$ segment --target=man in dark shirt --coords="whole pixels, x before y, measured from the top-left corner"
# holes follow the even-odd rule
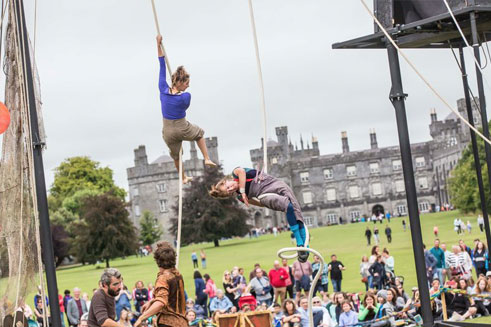
[[[346,269],[340,261],[337,261],[337,257],[334,253],[331,257],[331,261],[328,265],[328,270],[330,271],[331,279],[334,291],[335,292],[341,292],[342,270]]]
[[[115,304],[115,296],[119,295],[122,283],[121,274],[116,268],[107,268],[102,275],[100,282],[101,288],[94,293],[89,311],[88,323],[88,327],[122,327],[114,320],[116,319]]]
[[[386,225],[385,232],[388,242],[389,243],[391,243],[392,239],[392,231],[390,227],[388,226],[390,225]]]
[[[367,239],[367,246],[370,246],[371,244],[371,239],[372,233],[369,227],[367,227],[365,232],[365,236]]]

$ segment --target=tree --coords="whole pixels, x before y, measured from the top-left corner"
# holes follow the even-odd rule
[[[217,247],[221,238],[229,238],[235,236],[244,236],[249,230],[250,226],[247,225],[248,213],[240,207],[238,203],[234,198],[220,199],[216,199],[208,195],[209,188],[224,176],[219,169],[206,168],[203,176],[192,181],[189,188],[185,190],[183,201],[183,215],[182,220],[181,243],[185,245],[193,243],[213,241]],[[170,230],[173,234],[177,234],[177,218],[174,218]],[[178,208],[176,205],[174,208],[177,217]]]
[[[139,238],[143,245],[150,245],[154,243],[160,239],[163,233],[162,228],[158,223],[151,212],[145,210],[141,219],[140,220],[140,236]]]
[[[91,195],[85,198],[80,209],[81,219],[75,222],[74,234],[75,238],[72,244],[72,249],[79,261],[93,263],[103,259],[106,263],[106,267],[109,267],[109,261],[115,258],[135,254],[138,247],[136,231],[132,223],[129,219],[129,215],[126,209],[126,204],[121,198],[110,193],[98,195]]]
[[[464,151],[461,158],[453,171],[448,181],[451,198],[453,205],[464,213],[481,211],[481,207],[473,154],[471,144],[469,144]],[[491,208],[490,187],[486,162],[485,157],[484,141],[478,137],[477,141],[484,188],[487,201],[486,205],[489,212]]]
[[[63,226],[55,224],[51,224],[51,230],[53,242],[54,255],[55,257],[57,267],[62,263],[65,258],[69,256],[69,251],[68,234],[63,227]]]

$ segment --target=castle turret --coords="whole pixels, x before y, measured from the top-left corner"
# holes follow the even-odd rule
[[[205,139],[206,144],[208,151],[209,156],[211,160],[217,164],[219,164],[218,148],[218,144],[217,137],[210,137]]]
[[[134,159],[135,167],[143,166],[147,166],[148,164],[148,160],[146,152],[146,149],[144,145],[140,145],[137,149],[134,150]]]
[[[342,152],[344,153],[348,153],[350,151],[349,148],[347,133],[346,131],[342,131],[341,133],[342,141]]]
[[[370,139],[371,149],[376,149],[378,148],[378,144],[376,134],[375,129],[370,129]]]

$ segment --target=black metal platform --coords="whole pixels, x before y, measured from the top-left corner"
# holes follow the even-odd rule
[[[458,47],[462,42],[461,36],[454,23],[450,13],[447,12],[427,19],[423,19],[413,23],[388,28],[388,32],[396,41],[401,48],[439,48]],[[471,38],[470,13],[475,12],[479,19],[477,19],[477,30],[480,35],[485,34],[487,40],[491,40],[491,34],[487,38],[487,34],[491,32],[491,4],[485,5],[472,5],[459,9],[453,11],[461,27],[463,32],[470,41]],[[372,34],[342,42],[336,43],[332,45],[332,49],[386,49],[385,35],[381,32]]]

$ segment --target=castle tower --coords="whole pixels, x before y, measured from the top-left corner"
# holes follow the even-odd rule
[[[378,144],[376,134],[375,129],[370,129],[370,139],[371,149],[376,149],[378,148]]]
[[[217,137],[208,137],[210,138],[205,138],[205,140],[208,151],[209,156],[211,160],[217,164],[219,164],[218,149],[218,144]]]
[[[137,149],[134,150],[134,159],[135,167],[143,166],[147,166],[148,164],[148,160],[146,152],[146,149],[144,145],[140,145]]]
[[[344,153],[348,153],[350,151],[349,148],[347,133],[346,131],[342,131],[341,133],[342,141],[342,152]]]

